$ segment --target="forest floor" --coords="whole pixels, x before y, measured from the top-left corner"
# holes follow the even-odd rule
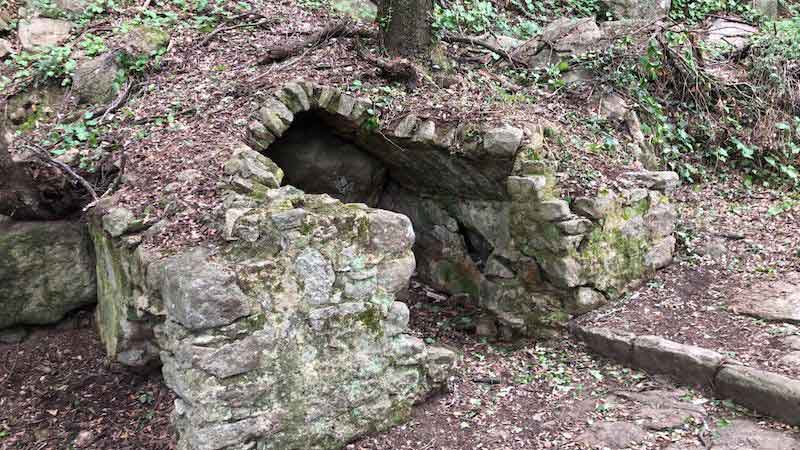
[[[565,336],[511,343],[489,342],[475,335],[473,327],[480,310],[474,305],[455,302],[414,282],[408,302],[412,312],[411,333],[457,351],[462,357],[456,374],[450,381],[450,391],[416,407],[409,423],[357,440],[346,447],[353,450],[404,449],[582,449],[586,448],[679,449],[706,448],[712,443],[723,445],[771,445],[780,450],[800,450],[800,430],[754,414],[727,401],[713,400],[701,392],[677,386],[665,379],[627,368],[591,354]],[[22,344],[0,345],[0,450],[112,449],[174,450],[176,438],[169,421],[174,397],[157,374],[137,375],[108,362],[87,310],[56,327],[36,329]]]

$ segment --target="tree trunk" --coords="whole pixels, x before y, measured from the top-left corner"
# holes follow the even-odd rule
[[[404,57],[421,56],[427,56],[432,42],[432,24],[433,0],[378,0],[378,21],[381,34],[382,44],[391,55]]]
[[[73,189],[70,183],[59,173],[50,168],[36,166],[37,177],[32,176],[30,168],[37,163],[15,162],[8,150],[8,144],[5,138],[5,130],[0,123],[0,215],[9,216],[18,220],[51,220],[65,217],[74,210],[77,205]]]

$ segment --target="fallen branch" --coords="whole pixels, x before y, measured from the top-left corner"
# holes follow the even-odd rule
[[[92,185],[82,177],[75,172],[66,164],[51,157],[47,151],[38,146],[26,144],[25,147],[33,151],[44,163],[57,168],[71,177],[84,187],[86,190],[93,198],[93,203],[96,203],[99,199]]]
[[[476,46],[482,47],[506,59],[513,64],[519,64],[524,65],[524,63],[518,60],[505,50],[490,43],[482,39],[466,36],[456,35],[452,33],[445,33],[442,40],[452,43],[464,43]]]
[[[126,101],[130,93],[133,83],[133,82],[130,78],[126,84],[124,88],[120,91],[116,98],[106,107],[102,110],[97,112],[98,114],[102,113],[99,123],[104,123],[108,115],[108,114],[112,113],[121,107]]]
[[[322,29],[312,34],[303,41],[277,48],[269,49],[266,56],[259,60],[257,64],[262,65],[279,62],[303,52],[304,49],[315,47],[333,38],[351,35],[355,32],[351,29],[351,20],[341,20]]]

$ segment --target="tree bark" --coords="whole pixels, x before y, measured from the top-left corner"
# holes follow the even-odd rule
[[[381,34],[382,45],[391,55],[404,57],[427,56],[431,46],[433,37],[432,26],[433,0],[378,0],[378,21]]]

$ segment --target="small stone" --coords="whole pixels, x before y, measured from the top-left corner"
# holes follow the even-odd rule
[[[578,437],[578,441],[593,448],[598,447],[604,448],[619,449],[627,448],[633,444],[644,441],[647,437],[647,434],[643,428],[635,423],[623,422],[600,422],[595,424],[588,430]]]
[[[674,236],[669,236],[652,246],[645,256],[644,261],[644,266],[650,270],[655,270],[663,268],[669,265],[672,261],[676,240]]]
[[[409,114],[400,121],[394,131],[394,135],[399,138],[410,138],[413,134],[418,118],[413,114]]]
[[[80,432],[76,438],[75,443],[76,447],[81,448],[88,447],[94,440],[94,433],[91,431],[85,430]]]
[[[578,197],[574,202],[574,208],[576,213],[582,216],[597,220],[604,218],[606,215],[617,207],[617,197],[613,192],[607,191],[598,194],[595,198],[583,197]]]
[[[522,129],[506,125],[505,126],[488,130],[483,134],[483,144],[484,150],[492,156],[501,157],[513,157],[516,153],[521,143],[524,134]]]
[[[314,249],[307,249],[298,256],[295,265],[294,270],[301,282],[303,300],[308,304],[314,306],[319,306],[330,302],[332,296],[333,286],[336,277],[331,264],[320,252]]]
[[[563,200],[550,200],[541,202],[534,208],[534,217],[538,220],[551,222],[554,221],[559,221],[565,219],[571,215],[571,211],[567,202]]]
[[[571,313],[581,315],[598,308],[607,302],[607,301],[604,295],[594,289],[587,287],[579,287],[574,294],[574,304],[570,305]]]
[[[587,219],[580,218],[559,222],[555,225],[564,233],[570,235],[575,235],[584,234],[591,230],[592,226],[592,222]]]
[[[135,218],[134,214],[128,209],[121,207],[112,208],[102,219],[103,227],[112,237],[118,237],[122,235],[128,230]]]
[[[410,220],[404,215],[383,210],[372,210],[369,215],[369,232],[372,245],[381,250],[389,252],[397,252],[404,251],[412,247],[415,238],[414,231]]]
[[[423,143],[432,143],[436,135],[435,122],[428,120],[421,123],[417,129],[416,133],[414,134],[413,141]]]
[[[665,237],[672,234],[677,217],[675,210],[672,205],[666,204],[660,204],[651,207],[649,211],[645,214],[644,219],[646,225],[652,237],[657,238]]]
[[[341,94],[337,106],[336,113],[344,117],[349,117],[354,109],[356,103],[356,99],[354,97],[347,94]]]
[[[269,96],[262,105],[259,111],[259,116],[261,121],[266,128],[277,137],[281,137],[288,129],[294,119],[294,115],[290,109],[282,102]]]
[[[288,83],[278,92],[277,97],[282,100],[285,105],[294,113],[297,113],[303,111],[308,111],[311,107],[310,101],[304,88],[299,83]]]
[[[560,287],[575,287],[583,283],[583,270],[580,264],[575,258],[568,256],[562,257],[550,257],[542,261],[542,267],[553,283]]]
[[[114,89],[117,78],[117,72],[120,68],[117,63],[115,53],[109,52],[91,59],[79,62],[72,76],[72,90],[77,96],[80,103],[95,104],[106,103],[115,97],[115,93]]]
[[[7,40],[3,39],[0,39],[0,59],[4,58],[9,55],[13,53],[13,47],[11,43]]]
[[[624,174],[624,176],[634,182],[647,188],[668,193],[673,191],[680,186],[680,178],[676,172],[668,171],[640,171],[636,172],[628,172]]]
[[[506,183],[509,196],[515,201],[525,202],[542,200],[544,191],[547,185],[547,178],[542,175],[532,175],[528,176],[511,176],[507,178]]]

